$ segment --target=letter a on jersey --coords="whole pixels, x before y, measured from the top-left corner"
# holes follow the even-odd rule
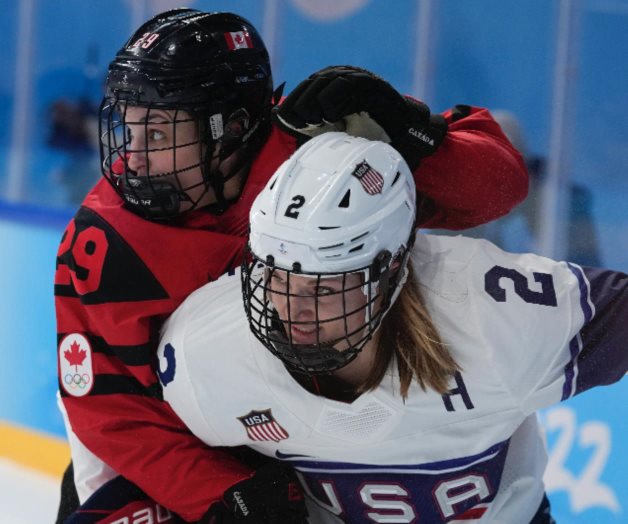
[[[253,410],[246,415],[238,418],[245,427],[248,437],[254,441],[271,441],[278,442],[281,440],[287,439],[289,435],[286,430],[277,423],[272,414],[271,409],[261,411],[257,411]]]

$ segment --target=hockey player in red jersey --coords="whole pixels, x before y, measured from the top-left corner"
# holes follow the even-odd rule
[[[55,279],[60,394],[73,449],[87,449],[104,462],[97,475],[73,471],[81,502],[117,473],[134,483],[155,501],[189,521],[196,521],[213,505],[222,504],[223,494],[235,485],[246,499],[247,491],[269,485],[254,480],[260,475],[225,451],[209,448],[191,434],[163,401],[154,368],[158,329],[166,317],[194,290],[238,265],[246,240],[250,205],[273,173],[308,137],[331,128],[366,129],[384,136],[409,159],[422,200],[421,225],[457,229],[484,223],[504,214],[526,196],[527,176],[523,162],[486,110],[462,105],[441,115],[432,115],[425,104],[400,96],[389,84],[368,72],[352,67],[331,67],[309,77],[279,106],[280,90],[274,92],[268,55],[255,27],[238,15],[178,9],[155,16],[136,31],[110,64],[101,111],[101,155],[104,177],[87,196],[65,231],[59,246]],[[263,521],[268,516],[251,514],[250,520]]]

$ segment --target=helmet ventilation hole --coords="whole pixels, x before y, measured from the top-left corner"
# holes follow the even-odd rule
[[[350,242],[354,242],[359,239],[364,237],[369,234],[369,231],[367,231],[351,239]]]
[[[342,243],[337,243],[337,244],[326,246],[325,246],[318,248],[321,251],[335,248],[340,247],[344,244]]]
[[[342,199],[338,206],[340,208],[348,208],[350,204],[350,194],[351,190],[349,188],[345,194]]]

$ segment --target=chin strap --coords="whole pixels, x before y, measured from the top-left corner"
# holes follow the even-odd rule
[[[214,143],[214,151],[219,143],[221,147],[219,154],[207,155],[204,163],[205,183],[214,191],[216,202],[205,207],[212,214],[221,215],[234,203],[238,200],[247,178],[250,167],[254,158],[265,142],[271,131],[270,116],[263,116],[248,129],[241,138],[228,140],[221,139],[218,143]],[[227,200],[224,195],[224,186],[226,182],[242,172],[242,178],[236,196]],[[271,100],[272,105],[277,104],[281,97],[285,83],[282,83],[273,93]],[[231,168],[227,174],[221,168],[224,162],[233,155],[237,155]],[[212,160],[216,159],[217,155],[218,165],[213,171],[211,167]]]
[[[252,159],[246,153],[246,151],[241,150],[233,153],[239,155],[228,175],[224,175],[222,171],[220,165],[225,160],[221,160],[219,165],[211,174],[207,179],[207,183],[214,193],[216,200],[215,202],[205,207],[210,214],[221,215],[234,203],[238,200],[247,178],[248,173]],[[226,182],[239,174],[242,173],[242,179],[236,195],[232,198],[225,198],[224,193],[224,187]]]

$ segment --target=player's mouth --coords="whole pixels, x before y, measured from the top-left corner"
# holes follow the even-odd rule
[[[316,344],[318,341],[317,333],[318,329],[315,327],[297,326],[293,324],[290,328],[291,337],[293,343],[302,344]]]

